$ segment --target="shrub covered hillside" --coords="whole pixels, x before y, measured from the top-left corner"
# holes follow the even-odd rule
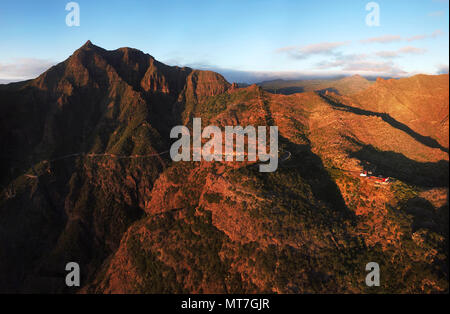
[[[0,144],[2,148],[0,214],[0,292],[69,292],[64,284],[65,264],[76,260],[82,269],[82,286],[78,293],[448,293],[448,76],[426,76],[369,84],[359,77],[341,81],[338,87],[350,93],[336,93],[331,89],[283,95],[270,93],[255,85],[239,89],[214,72],[166,66],[149,55],[130,48],[107,51],[88,42],[68,59],[52,68],[34,80],[0,87]],[[172,141],[169,136],[171,128],[182,123],[191,129],[193,117],[201,117],[203,126],[279,126],[279,162],[277,172],[259,173],[259,162],[173,162],[168,153]],[[365,265],[376,261],[381,267],[381,287],[368,288],[365,283]],[[360,83],[356,89],[346,86],[356,81]],[[383,184],[376,176],[391,179]]]

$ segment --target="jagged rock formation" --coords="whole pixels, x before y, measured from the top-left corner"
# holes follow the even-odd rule
[[[448,76],[421,76],[395,81],[381,81],[356,94],[311,92],[289,95],[272,94],[255,85],[243,88],[230,84],[218,73],[166,66],[140,51],[129,48],[107,51],[88,42],[69,58],[31,81],[0,86],[0,145],[2,149],[0,215],[0,292],[72,292],[64,284],[64,265],[70,261],[79,262],[82,270],[82,288],[74,292],[116,293],[241,292],[309,293],[326,292],[371,292],[364,284],[364,265],[376,260],[382,268],[384,285],[379,292],[448,292],[447,272],[448,216]],[[259,173],[253,162],[172,162],[167,153],[171,143],[169,132],[174,125],[191,123],[192,117],[201,117],[205,125],[278,125],[280,133],[280,165],[275,173]],[[358,175],[363,169],[396,179],[390,185],[380,186]]]

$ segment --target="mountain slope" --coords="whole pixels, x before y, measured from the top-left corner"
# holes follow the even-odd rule
[[[435,146],[429,139],[445,139],[444,129],[432,123],[442,116],[429,107],[421,118],[429,133],[403,116],[401,110],[385,111],[360,94],[345,97],[329,91],[286,95],[272,94],[255,85],[244,88],[233,87],[218,73],[166,66],[140,51],[129,48],[107,51],[88,42],[68,59],[34,80],[0,87],[0,144],[3,149],[0,214],[0,291],[11,292],[179,293],[183,292],[238,293],[374,293],[364,283],[366,262],[378,261],[383,275],[383,286],[376,292],[431,293],[448,291],[448,252],[448,145]],[[275,173],[260,173],[255,162],[172,162],[167,153],[171,143],[169,132],[174,125],[183,124],[191,128],[192,117],[201,117],[203,126],[279,126],[279,167]],[[64,286],[64,265],[70,261],[79,261],[83,276],[81,290],[72,291]],[[416,86],[399,81],[405,95],[428,95],[422,88],[435,86],[436,77],[424,77]],[[359,175],[363,169],[394,178],[390,185],[380,185]],[[432,91],[435,108],[448,108],[448,87]],[[409,109],[419,113],[427,104],[407,96]],[[397,85],[384,87],[383,93],[389,95],[397,93]],[[365,92],[378,96],[379,82]],[[388,109],[392,99],[386,96],[381,103]]]
[[[145,200],[142,196],[151,190],[153,182],[168,162],[168,132],[181,118],[187,93],[200,97],[207,93],[214,95],[215,91],[223,91],[229,86],[220,75],[213,73],[206,74],[186,68],[169,67],[135,49],[123,48],[109,52],[88,42],[65,61],[53,67],[36,79],[22,84],[14,84],[0,91],[1,133],[0,145],[5,153],[2,159],[2,179],[3,189],[0,214],[3,253],[12,258],[2,258],[0,264],[1,273],[7,277],[2,282],[2,289],[13,291],[54,289],[52,282],[63,260],[77,257],[88,278],[108,254],[117,247],[121,235],[131,222],[142,215]],[[133,159],[116,157],[135,155],[151,157]],[[48,230],[45,237],[37,236],[41,229]],[[47,282],[49,286],[41,287],[42,281]],[[32,265],[31,271],[27,271],[27,265]],[[57,288],[62,289],[62,281]]]
[[[431,137],[438,141],[441,146],[448,152],[449,142],[449,118],[448,114],[449,102],[448,85],[449,87],[449,74],[435,76],[419,75],[408,78],[393,80],[395,79],[387,80],[379,79],[375,84],[366,90],[354,95],[352,99],[357,107],[376,112],[389,114],[394,119],[405,124],[422,135]]]
[[[273,93],[289,95],[296,93],[311,92],[315,91],[320,92],[331,91],[343,95],[349,95],[363,91],[372,85],[372,82],[358,75],[352,76],[334,80],[298,80],[300,81],[292,80],[280,80],[264,82],[258,84],[264,89]]]
[[[401,136],[403,141],[415,143],[415,139],[375,117],[369,118],[338,110],[320,96],[312,93],[287,96],[266,94],[255,86],[230,92],[209,103],[226,101],[222,111],[210,122],[220,126],[239,123],[244,126],[273,124],[280,126],[281,152],[289,151],[291,155],[274,174],[260,174],[251,164],[229,163],[174,163],[156,182],[146,209],[147,215],[127,231],[119,248],[85,292],[133,293],[178,292],[209,293],[242,292],[309,293],[320,292],[365,292],[360,265],[365,265],[365,260],[378,260],[386,277],[383,292],[419,292],[444,291],[448,285],[431,268],[444,262],[445,258],[436,253],[445,251],[446,223],[448,177],[440,177],[448,167],[448,161],[443,161],[437,156],[435,165],[415,180],[415,176],[404,175],[399,171],[412,167],[419,170],[422,163],[402,157],[392,174],[403,178],[388,187],[377,186],[358,175],[363,169],[361,152],[368,147],[397,149],[393,134]],[[445,199],[432,206],[416,183],[431,194]],[[364,129],[378,128],[377,142],[364,136]],[[431,178],[432,186],[447,188],[429,188],[425,175]],[[385,152],[376,150],[373,154],[382,156]],[[431,152],[431,148],[424,146],[423,151]],[[439,241],[431,243],[432,236]]]

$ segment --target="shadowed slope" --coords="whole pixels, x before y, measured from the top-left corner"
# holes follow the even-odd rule
[[[393,127],[402,131],[414,138],[417,141],[431,148],[437,148],[444,152],[449,153],[449,149],[444,147],[440,145],[438,141],[428,136],[424,136],[416,132],[406,125],[392,118],[389,114],[385,113],[380,113],[349,106],[341,103],[329,96],[320,94],[320,98],[321,97],[336,109],[341,110],[347,111],[355,114],[367,116],[372,116],[379,117]]]
[[[385,283],[378,292],[415,293],[448,292],[445,244],[448,240],[448,229],[432,220],[445,218],[448,188],[436,189],[447,177],[438,173],[448,168],[448,154],[423,144],[421,135],[439,140],[434,134],[441,134],[440,124],[433,123],[439,115],[421,118],[427,125],[427,133],[388,112],[388,116],[380,116],[375,112],[387,112],[363,107],[356,112],[350,102],[341,102],[350,108],[334,106],[313,92],[286,96],[264,92],[256,85],[245,88],[233,87],[218,73],[166,66],[134,48],[107,51],[88,42],[68,59],[54,67],[35,80],[0,87],[0,146],[8,151],[2,170],[0,209],[0,290],[6,292],[67,292],[64,281],[64,265],[70,261],[78,261],[82,270],[82,288],[76,292],[117,293],[143,292],[150,293],[210,292],[341,293],[371,292],[364,283],[365,273],[363,265],[372,260],[379,262]],[[185,123],[189,128],[192,117],[202,117],[202,123],[220,126],[279,126],[279,169],[273,173],[259,173],[256,162],[171,162],[167,153],[172,140],[167,134],[173,126]],[[367,161],[396,178],[392,184],[380,186],[359,176]],[[420,172],[420,178],[415,177],[411,167]],[[412,102],[410,110],[418,110]]]

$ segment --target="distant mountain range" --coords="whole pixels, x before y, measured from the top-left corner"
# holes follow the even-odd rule
[[[229,83],[218,73],[168,66],[137,49],[125,48],[109,51],[87,42],[70,57],[33,80],[0,86],[0,146],[1,150],[0,243],[0,292],[157,293],[373,293],[364,283],[366,263],[376,260],[381,266],[383,284],[378,293],[448,293],[448,257],[449,77],[420,75],[405,79],[369,81],[359,76],[327,81],[273,81],[245,87]],[[191,128],[193,117],[201,117],[204,125],[279,126],[280,165],[275,173],[260,173],[253,162],[172,162],[167,152],[172,142],[169,135],[173,126],[182,124]],[[65,286],[65,265],[69,262],[80,263],[83,287],[74,290]],[[391,179],[389,184],[379,184],[375,176]],[[362,178],[363,171],[373,174]]]
[[[290,94],[316,91],[317,92],[323,92],[327,91],[336,93],[349,95],[366,89],[374,83],[359,75],[352,76],[338,79],[331,79],[327,80],[323,79],[311,80],[278,80],[262,82],[262,83],[257,84],[264,89],[272,93],[276,93],[290,95]]]

